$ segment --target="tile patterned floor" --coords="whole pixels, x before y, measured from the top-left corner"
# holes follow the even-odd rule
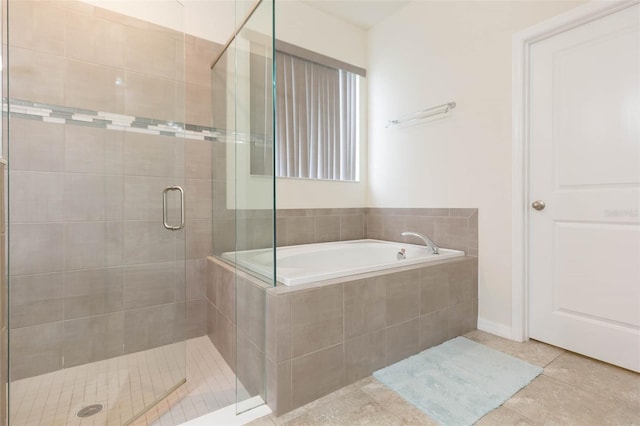
[[[484,416],[477,424],[478,426],[535,425],[574,425],[578,426],[625,425],[640,425],[640,375],[635,373],[535,341],[518,343],[480,331],[473,331],[465,337],[544,368],[543,374],[517,393],[500,407]],[[369,377],[277,418],[271,415],[255,421],[250,426],[265,426],[284,425],[288,426],[317,425],[337,426],[358,425],[384,426],[399,425],[438,425],[435,421],[373,378]]]
[[[134,423],[135,426],[152,425],[166,425],[173,426],[223,407],[235,402],[236,389],[235,376],[224,360],[208,338],[204,336],[180,343],[83,365],[13,382],[10,386],[10,415],[12,426],[84,426],[121,425],[146,406],[156,400],[184,377],[185,349],[187,366],[187,383],[171,394]],[[76,417],[77,412],[83,405],[101,403],[106,407],[97,415],[83,419]]]

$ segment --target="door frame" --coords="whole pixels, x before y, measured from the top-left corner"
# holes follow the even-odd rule
[[[529,163],[529,125],[530,49],[532,44],[606,16],[635,5],[640,4],[640,0],[623,0],[621,1],[592,1],[515,34],[512,40],[512,339],[521,342],[529,340],[529,228],[530,224],[529,193],[530,176]]]

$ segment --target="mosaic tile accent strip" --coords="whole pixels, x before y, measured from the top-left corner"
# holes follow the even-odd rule
[[[215,141],[223,139],[228,136],[224,130],[184,123],[160,120],[149,118],[141,117],[55,105],[36,103],[29,101],[10,99],[8,105],[5,99],[3,103],[3,113],[10,113],[10,116],[54,123],[87,126],[106,129],[166,136],[173,136],[187,139]],[[250,140],[251,138],[238,135],[240,140]]]

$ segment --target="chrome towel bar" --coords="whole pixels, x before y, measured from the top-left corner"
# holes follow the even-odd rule
[[[456,107],[456,102],[449,102],[447,103],[430,108],[420,111],[404,115],[394,120],[390,120],[386,123],[385,127],[387,128],[396,126],[402,124],[421,120],[437,116],[446,114],[452,109]]]

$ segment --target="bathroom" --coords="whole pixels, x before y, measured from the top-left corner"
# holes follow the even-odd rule
[[[380,378],[377,372],[461,336],[545,369],[534,381],[483,418],[484,424],[552,423],[575,424],[630,424],[640,418],[639,288],[640,225],[638,8],[636,0],[610,4],[576,1],[212,1],[53,1],[3,0],[3,69],[2,175],[3,179],[2,421],[9,425],[126,424],[355,424],[367,422],[367,408],[386,424],[429,424],[435,421]],[[338,87],[347,95],[323,117],[340,121],[339,129],[299,150],[293,134],[309,134],[303,106]],[[575,141],[553,151],[538,144],[553,121],[555,135],[580,127],[571,137],[593,142],[577,162]],[[544,115],[544,102],[570,98],[559,116]],[[596,39],[593,53],[561,53],[589,37]],[[551,68],[566,90],[545,91]],[[384,250],[387,257],[371,266],[361,264]],[[318,79],[310,85],[291,76],[301,72]],[[572,65],[588,69],[581,78],[569,75]],[[588,135],[600,136],[616,149],[605,149]],[[547,168],[552,151],[564,168]],[[544,61],[564,60],[560,70]],[[561,190],[543,192],[556,181]],[[550,401],[544,394],[564,395]]]

